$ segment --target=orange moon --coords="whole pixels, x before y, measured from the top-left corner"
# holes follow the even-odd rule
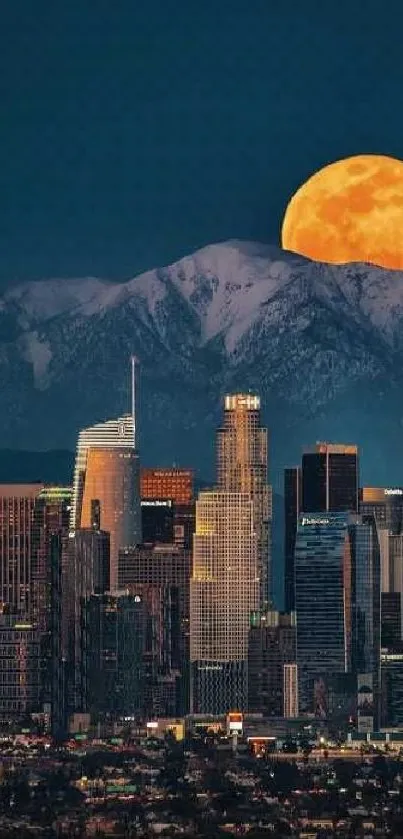
[[[322,262],[332,263],[367,262],[387,268],[403,270],[403,162],[390,157],[377,155],[357,155],[333,163],[320,170],[306,181],[292,197],[285,212],[281,235],[283,248]]]

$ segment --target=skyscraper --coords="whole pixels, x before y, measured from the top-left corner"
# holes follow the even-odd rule
[[[359,503],[360,513],[374,516],[377,526],[380,545],[381,575],[381,624],[382,646],[391,651],[399,646],[403,638],[403,611],[402,607],[403,595],[403,489],[399,487],[361,487],[359,495],[360,499]]]
[[[332,693],[342,694],[343,677],[352,676],[372,692],[371,724],[376,723],[380,680],[379,668],[380,656],[380,550],[377,530],[373,516],[362,517],[352,513],[305,513],[300,516],[297,533],[295,553],[295,587],[297,626],[297,657],[300,705],[302,711],[319,713],[323,715],[332,713],[327,700]],[[351,679],[344,678],[344,683],[354,684]],[[314,690],[320,684],[320,690]]]
[[[284,469],[284,572],[285,584],[284,588],[285,600],[285,611],[289,613],[293,611],[295,607],[294,578],[294,561],[295,543],[298,520],[302,507],[302,475],[300,467],[294,467]]]
[[[359,511],[363,514],[373,514],[380,529],[384,529],[395,535],[400,534],[403,530],[403,488],[399,487],[368,487],[364,486],[359,491]]]
[[[352,549],[352,581],[352,669],[360,682],[372,690],[372,700],[370,709],[367,695],[363,707],[358,706],[358,724],[361,730],[377,728],[379,723],[381,628],[381,583],[380,550],[377,527],[373,515],[356,517],[349,527],[349,531]]]
[[[85,604],[85,622],[87,629],[86,655],[88,660],[85,669],[87,676],[87,708],[97,714],[105,713],[120,716],[136,716],[142,719],[176,715],[176,684],[177,674],[173,668],[177,635],[177,600],[175,591],[170,587],[161,587],[145,585],[132,585],[130,589],[99,596],[92,595]]]
[[[196,529],[193,548],[193,576],[190,586],[190,653],[192,678],[191,709],[193,713],[223,714],[232,709],[245,710],[247,702],[247,663],[250,614],[259,608],[260,600],[261,568],[256,531],[254,503],[249,493],[221,491],[201,492],[196,504]]]
[[[28,618],[32,613],[32,592],[31,581],[32,559],[32,527],[34,510],[36,499],[44,485],[39,484],[0,484],[0,601],[3,611]]]
[[[260,584],[260,597],[262,605],[271,598],[271,540],[272,492],[268,482],[268,430],[261,426],[260,409],[260,397],[252,394],[235,394],[224,396],[224,425],[217,431],[217,488],[222,492],[247,494],[253,501],[254,530],[256,534]]]
[[[32,598],[32,619],[40,634],[41,658],[40,662],[41,682],[41,705],[49,721],[52,734],[56,737],[64,736],[66,720],[66,666],[63,648],[63,611],[66,604],[64,598],[63,573],[68,562],[69,530],[69,520],[72,492],[71,487],[50,486],[43,489],[36,498],[33,519],[32,544],[31,586]]]
[[[179,622],[179,659],[177,664],[181,677],[178,687],[178,708],[180,713],[187,713],[189,709],[189,639],[190,581],[192,573],[192,554],[190,550],[184,549],[174,544],[149,544],[135,547],[122,549],[119,553],[118,586],[120,590],[127,589],[131,590],[134,585],[145,584],[155,587],[167,587],[176,588],[178,592]]]
[[[314,697],[315,683],[322,679],[326,687],[328,679],[351,671],[352,655],[352,556],[348,531],[349,517],[348,513],[319,513],[310,515],[301,515],[298,526],[295,550],[295,599],[297,622],[297,659],[300,708],[302,712],[315,712],[326,715],[326,707],[317,708]]]
[[[88,659],[86,652],[86,635],[85,614],[86,604],[91,595],[104,595],[110,589],[110,536],[108,532],[99,529],[100,518],[92,516],[95,520],[92,527],[77,529],[71,543],[71,568],[65,583],[65,612],[66,616],[64,630],[67,635],[65,643],[69,665],[69,704],[74,711],[85,709],[86,699],[86,667]],[[92,506],[95,513],[96,504]]]
[[[314,447],[306,449],[303,454],[302,463],[302,503],[301,510],[305,513],[334,512],[358,512],[358,451],[355,445],[334,444],[318,442]]]
[[[248,642],[248,711],[262,713],[266,716],[285,716],[285,687],[290,684],[290,666],[296,663],[296,638],[295,613],[287,614],[274,611],[252,613]],[[287,699],[288,707],[291,703]]]
[[[140,473],[139,454],[135,447],[135,422],[132,415],[126,415],[115,420],[111,420],[83,430],[79,435],[75,468],[71,518],[71,531],[81,528],[91,527],[92,502],[96,499],[100,502],[102,529],[110,533],[111,586],[116,588],[118,555],[119,547],[141,543]]]

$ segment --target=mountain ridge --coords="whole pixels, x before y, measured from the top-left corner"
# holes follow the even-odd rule
[[[403,345],[403,273],[359,263],[338,266],[318,263],[271,246],[234,240],[209,246],[168,266],[155,269],[119,283],[94,278],[36,281],[15,286],[0,296],[0,381],[3,409],[0,418],[2,445],[12,448],[74,448],[78,429],[124,411],[129,407],[129,357],[133,352],[141,361],[141,414],[142,444],[152,462],[192,461],[208,479],[212,471],[214,430],[220,419],[223,392],[251,388],[261,393],[265,421],[273,431],[274,468],[299,459],[300,446],[326,436],[359,443],[374,451],[371,462],[377,464],[373,480],[381,481],[393,447],[399,444],[403,414],[402,379]],[[381,441],[383,454],[375,452]]]

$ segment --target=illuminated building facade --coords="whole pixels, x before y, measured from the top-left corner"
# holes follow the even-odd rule
[[[36,498],[43,488],[43,484],[0,484],[0,603],[3,611],[13,614],[27,617],[31,615],[32,607],[31,569],[33,548],[32,543],[32,533],[33,517]]]
[[[170,499],[177,505],[189,505],[193,503],[194,497],[194,474],[193,470],[173,467],[171,468],[149,468],[141,467],[140,483],[141,499],[148,499],[158,498],[163,499]]]
[[[111,586],[116,588],[118,553],[120,547],[141,543],[140,471],[139,458],[134,439],[135,430],[133,416],[127,415],[118,419],[105,422],[84,430],[79,435],[75,468],[71,518],[71,531],[91,527],[92,502],[96,499],[100,502],[102,529],[110,533]]]
[[[261,558],[258,554],[261,542],[256,533],[256,515],[252,498],[249,493],[218,491],[201,492],[196,504],[196,529],[193,548],[193,575],[190,586],[190,653],[192,682],[191,687],[191,713],[223,714],[232,708],[243,710],[247,704],[247,666],[250,614],[259,608],[261,589]]]
[[[273,611],[252,613],[248,642],[248,708],[249,712],[261,713],[265,716],[284,716],[286,676],[288,688],[287,707],[290,712],[291,695],[296,692],[291,683],[291,671],[285,672],[285,666],[295,666],[296,658],[296,636],[295,613],[290,614]]]
[[[40,631],[32,624],[28,620],[18,619],[14,615],[0,614],[0,721],[5,722],[20,721],[33,712],[42,711],[41,703],[43,687],[41,661],[42,648]]]
[[[41,484],[9,485],[0,486],[0,584],[2,605],[0,619],[0,715],[11,719],[34,712],[45,712],[52,732],[57,736],[63,728],[64,708],[63,675],[61,648],[61,621],[62,599],[61,573],[63,550],[67,542],[71,494],[70,488],[61,487],[44,488]]]
[[[380,550],[377,529],[374,516],[357,517],[355,522],[350,524],[349,529],[353,560],[352,621],[352,670],[363,683],[367,682],[372,688],[372,707],[370,715],[368,707],[363,710],[358,707],[358,724],[360,728],[360,715],[367,718],[365,725],[377,729],[379,724],[381,628],[381,585]]]
[[[320,442],[304,451],[302,459],[302,503],[301,510],[306,513],[331,512],[358,512],[358,451],[357,446],[351,445],[324,443]]]
[[[268,481],[268,431],[261,424],[259,396],[251,394],[236,394],[224,396],[224,417],[223,426],[217,431],[217,488],[224,493],[238,493],[248,495],[253,502],[253,512],[254,530],[256,534],[260,584],[260,599],[262,605],[270,599],[271,591],[271,540],[272,494]]]
[[[293,611],[295,607],[294,578],[294,563],[295,541],[299,516],[302,510],[302,474],[300,466],[292,468],[288,468],[284,470],[284,554],[285,610],[288,614]]]
[[[298,689],[298,672],[296,663],[290,663],[288,664],[284,664],[283,675],[283,714],[284,718],[289,719],[297,718],[299,714]]]

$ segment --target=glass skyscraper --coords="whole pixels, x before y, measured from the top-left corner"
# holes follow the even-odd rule
[[[295,552],[295,593],[297,620],[297,655],[300,707],[303,712],[315,712],[326,716],[329,712],[326,697],[338,679],[342,684],[342,676],[352,675],[371,691],[371,714],[366,703],[366,716],[371,718],[370,725],[377,724],[380,677],[380,552],[377,528],[373,517],[346,513],[303,513],[299,520]]]
[[[139,456],[135,446],[135,428],[132,414],[120,418],[95,425],[80,432],[78,442],[75,468],[71,518],[71,530],[73,534],[77,529],[91,527],[92,502],[97,499],[100,504],[102,529],[110,533],[110,567],[111,587],[115,588],[117,584],[118,551],[122,547],[141,543],[140,468]]]
[[[352,616],[351,609],[352,587],[352,563],[351,548],[348,531],[349,515],[345,513],[315,513],[301,516],[298,524],[295,551],[295,600],[297,620],[297,661],[300,711],[326,713],[326,709],[315,709],[315,683],[321,680],[326,681],[337,674],[347,673],[351,670],[352,646]]]

